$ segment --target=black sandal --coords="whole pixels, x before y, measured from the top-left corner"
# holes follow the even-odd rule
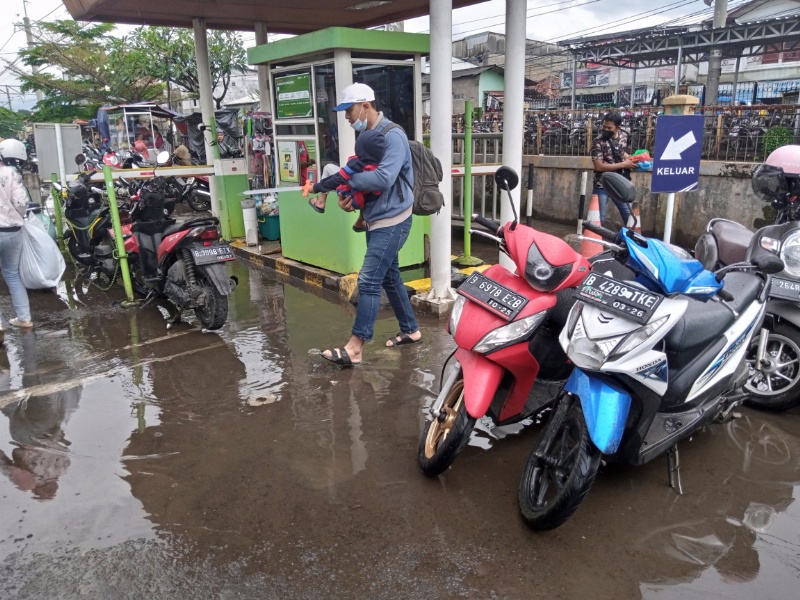
[[[323,352],[319,355],[324,359],[342,367],[349,368],[362,364],[359,362],[355,363],[350,359],[349,355],[344,347],[340,348],[335,348],[330,351],[332,356],[328,357]]]
[[[319,208],[315,203],[313,198],[310,198],[308,201],[309,206],[311,206],[313,210],[314,210],[319,213],[323,214],[326,210],[323,208]]]
[[[412,339],[408,334],[399,331],[395,338],[386,341],[391,343],[391,345],[387,345],[389,348],[406,345],[420,343],[422,342],[422,337],[417,340]],[[400,338],[399,340],[396,338]]]
[[[358,233],[362,233],[367,231],[367,228],[365,227],[358,227],[354,224],[352,227],[353,231],[357,232]]]

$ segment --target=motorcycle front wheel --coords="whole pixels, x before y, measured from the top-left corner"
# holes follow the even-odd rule
[[[219,292],[212,282],[207,278],[199,274],[197,275],[197,283],[203,290],[205,301],[202,307],[195,308],[195,313],[203,328],[210,330],[215,330],[221,328],[224,324],[227,318],[228,310],[228,298]]]
[[[573,398],[571,406],[564,410],[563,404],[556,406],[553,416],[541,434],[526,463],[519,486],[519,503],[522,516],[531,527],[538,530],[551,530],[563,524],[577,509],[584,499],[594,480],[600,463],[601,453],[590,440],[586,423],[577,398]]]
[[[205,211],[209,211],[211,208],[211,202],[210,197],[206,197],[202,195],[198,194],[196,190],[192,190],[186,198],[188,204],[193,210],[198,212]]]
[[[65,233],[64,237],[67,243],[67,247],[69,252],[76,262],[77,262],[84,266],[92,266],[92,259],[91,255],[81,255],[80,249],[78,243],[71,230]]]
[[[453,384],[446,396],[440,414],[427,422],[420,438],[418,452],[418,462],[421,470],[426,476],[433,477],[442,473],[450,466],[468,441],[477,420],[467,413],[464,401],[464,381],[462,375]]]
[[[771,365],[758,371],[755,367],[755,361],[758,348],[758,334],[754,336],[746,358],[751,373],[744,389],[750,394],[746,403],[753,407],[777,412],[789,409],[800,404],[800,330],[782,322],[769,332],[766,353]]]

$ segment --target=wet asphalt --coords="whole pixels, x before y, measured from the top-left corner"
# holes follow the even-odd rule
[[[438,389],[442,363],[454,348],[442,321],[420,318],[425,344],[386,350],[382,342],[398,330],[389,311],[382,312],[362,367],[343,371],[320,360],[315,351],[347,341],[355,309],[326,292],[236,263],[231,268],[241,281],[230,302],[229,321],[219,333],[202,333],[192,318],[167,332],[163,305],[137,310],[120,308],[121,288],[104,293],[68,276],[56,294],[31,293],[35,331],[7,331],[0,370],[0,599],[406,598],[617,598],[796,598],[800,574],[800,408],[777,416],[744,409],[733,423],[708,427],[680,446],[685,496],[668,488],[665,458],[639,468],[603,467],[584,504],[562,528],[548,533],[531,532],[517,514],[517,488],[523,465],[536,436],[537,425],[501,432],[482,425],[453,467],[438,479],[427,479],[417,470],[417,447],[426,412]],[[13,314],[7,291],[0,282],[0,311],[5,322]]]

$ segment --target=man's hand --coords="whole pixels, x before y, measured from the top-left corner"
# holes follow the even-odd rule
[[[347,212],[353,212],[356,210],[353,205],[352,200],[352,196],[348,195],[349,196],[344,196],[340,193],[338,196],[338,203],[341,209]]]
[[[310,180],[306,180],[302,187],[302,192],[303,197],[307,197],[309,194],[313,192],[313,188],[314,184]]]

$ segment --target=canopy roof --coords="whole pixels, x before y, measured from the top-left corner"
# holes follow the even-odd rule
[[[301,34],[335,26],[360,28],[378,25],[429,14],[429,0],[327,0],[320,2],[313,0],[302,3],[282,2],[259,0],[62,0],[72,17],[77,20],[119,23],[138,25],[155,25],[185,27],[192,27],[192,17],[204,17],[208,27],[214,29],[252,30],[255,22],[265,22],[270,33]],[[481,0],[453,0],[453,8],[477,4]]]
[[[154,102],[141,102],[111,106],[107,106],[101,107],[102,110],[113,111],[122,109],[127,112],[143,112],[150,113],[154,118],[171,119],[182,116],[182,114],[171,110],[165,107],[161,106]]]

